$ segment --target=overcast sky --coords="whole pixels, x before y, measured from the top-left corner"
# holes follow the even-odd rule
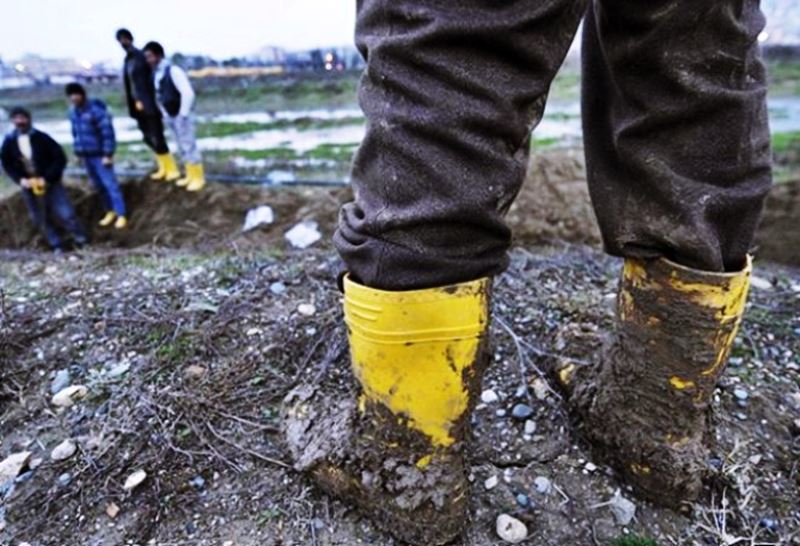
[[[121,26],[129,27],[140,45],[151,39],[159,39],[169,52],[202,53],[222,57],[250,54],[267,45],[277,45],[291,50],[322,46],[347,45],[352,44],[356,0],[9,0],[4,2],[0,15],[0,58],[10,60],[28,52],[50,57],[70,57],[95,61],[121,57],[121,52],[114,40],[115,30]]]

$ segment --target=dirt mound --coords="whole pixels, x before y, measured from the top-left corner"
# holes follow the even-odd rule
[[[201,193],[191,194],[172,185],[143,180],[131,180],[122,185],[131,212],[129,229],[121,232],[96,227],[101,215],[97,194],[88,190],[85,182],[73,181],[67,186],[80,217],[89,230],[96,245],[126,248],[150,245],[174,248],[209,249],[228,247],[286,248],[283,233],[300,220],[316,220],[323,234],[323,247],[333,233],[341,204],[352,199],[351,188],[267,188],[255,186],[211,184]],[[582,150],[551,150],[532,158],[526,182],[507,215],[517,244],[552,244],[564,242],[600,245],[600,237],[588,192]],[[757,237],[760,258],[796,265],[800,262],[800,180],[776,185],[767,203],[764,219]],[[21,196],[16,194],[0,202],[0,248],[20,249],[36,246],[44,248],[44,239],[30,224]],[[241,231],[247,211],[259,205],[270,205],[275,212],[276,222],[247,233]]]

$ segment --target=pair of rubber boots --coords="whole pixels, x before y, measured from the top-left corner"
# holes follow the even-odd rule
[[[182,177],[176,161],[172,153],[156,154],[158,169],[151,176],[152,180],[168,182],[175,182],[177,186],[184,187],[191,192],[197,192],[201,190],[205,187],[205,181],[204,168],[202,163],[186,163],[186,176]]]
[[[433,289],[401,292],[374,290],[344,279],[344,305],[352,367],[359,386],[352,397],[311,386],[296,388],[284,402],[285,437],[296,469],[308,473],[325,492],[356,505],[380,527],[407,543],[422,545],[442,545],[459,536],[469,522],[469,491],[465,455],[470,413],[479,398],[483,373],[489,363],[490,279]],[[743,313],[749,285],[750,260],[739,273],[710,273],[686,268],[666,260],[642,261],[625,260],[617,304],[617,331],[592,365],[564,364],[554,371],[586,436],[601,457],[644,497],[673,507],[699,496],[707,469],[707,413],[714,388],[723,370]]]

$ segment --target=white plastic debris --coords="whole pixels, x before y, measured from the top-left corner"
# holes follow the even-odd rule
[[[304,249],[309,247],[321,239],[322,235],[319,231],[317,222],[313,221],[305,221],[296,225],[287,232],[286,232],[285,236],[292,246],[299,249]]]
[[[272,208],[266,205],[264,205],[248,210],[243,227],[243,231],[249,231],[259,226],[274,223],[275,217]]]

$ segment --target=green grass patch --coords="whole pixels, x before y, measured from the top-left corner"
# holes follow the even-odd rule
[[[791,132],[777,133],[772,134],[772,144],[773,152],[777,154],[784,153],[794,148],[800,149],[800,131],[795,131]]]
[[[203,122],[198,125],[197,136],[201,138],[206,137],[224,137],[264,130],[281,130],[294,129],[300,131],[325,129],[358,125],[366,123],[363,117],[346,117],[339,119],[320,119],[304,117],[293,120],[284,119],[271,122],[221,122],[215,121]]]

